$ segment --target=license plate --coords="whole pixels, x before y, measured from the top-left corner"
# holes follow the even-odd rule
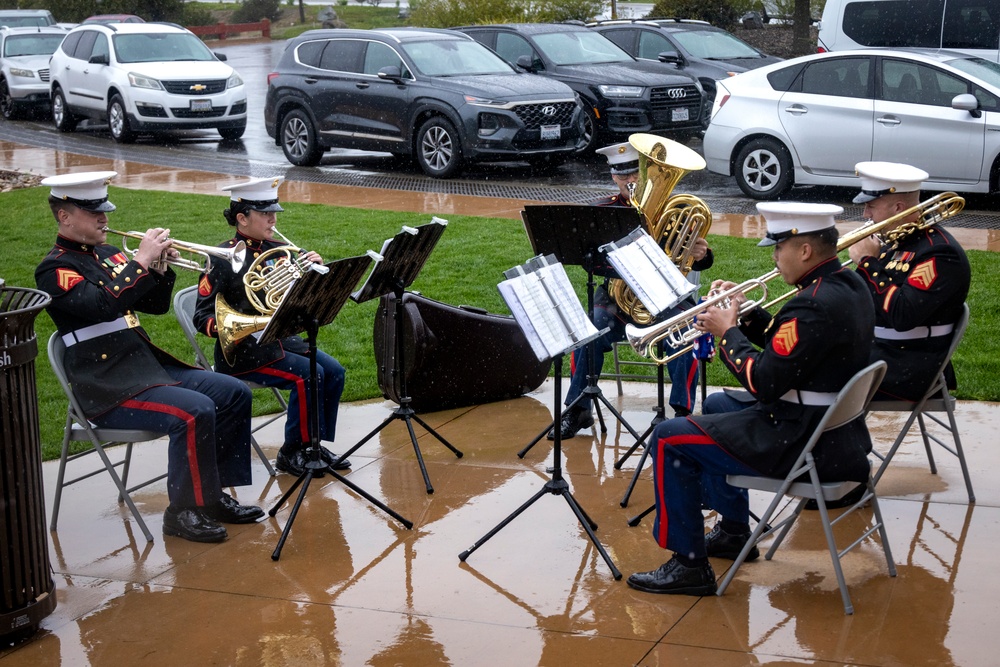
[[[560,132],[561,130],[559,125],[544,125],[540,127],[540,139],[543,140],[559,139],[561,135]]]
[[[685,107],[680,108],[675,108],[671,110],[671,122],[681,122],[689,120],[689,109]]]
[[[195,99],[190,101],[190,111],[212,111],[212,101],[209,99]]]

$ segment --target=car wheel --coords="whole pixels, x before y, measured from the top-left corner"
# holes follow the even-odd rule
[[[576,153],[581,154],[588,154],[596,150],[598,139],[597,122],[592,110],[588,107],[584,107],[582,115],[582,120],[581,137],[576,149]]]
[[[315,130],[307,114],[298,108],[287,114],[282,121],[280,130],[281,146],[287,160],[295,166],[314,166],[320,163],[323,153],[323,149],[318,143]]]
[[[219,131],[220,136],[225,140],[236,140],[241,138],[245,132],[246,127],[245,123],[241,126],[229,128],[220,128]]]
[[[438,116],[427,119],[420,128],[417,135],[417,162],[426,175],[437,178],[448,178],[454,176],[460,171],[462,164],[462,156],[461,141],[453,125],[446,119]]]
[[[130,126],[124,102],[120,95],[115,94],[111,99],[108,108],[107,113],[110,132],[114,140],[118,143],[126,144],[134,142],[135,138],[135,134]]]
[[[76,128],[77,120],[74,115],[70,112],[61,88],[56,87],[53,92],[51,105],[53,122],[58,130],[62,132],[71,132]]]
[[[792,160],[786,148],[779,142],[770,138],[759,138],[751,141],[741,148],[737,155],[734,167],[736,181],[741,190],[749,197],[760,200],[777,198],[788,191],[792,187],[793,169]]]
[[[19,110],[18,105],[14,100],[10,93],[9,87],[6,79],[0,79],[0,113],[5,119],[10,120],[16,119],[19,115]]]

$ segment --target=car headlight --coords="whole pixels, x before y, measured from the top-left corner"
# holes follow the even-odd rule
[[[232,75],[228,78],[227,83],[227,89],[232,89],[244,85],[244,83],[240,76],[234,71]]]
[[[9,70],[11,76],[14,76],[28,78],[35,78],[35,71],[28,69],[12,68]]]
[[[128,78],[130,85],[133,87],[157,90],[163,90],[161,83],[156,79],[139,74],[133,73],[129,73]]]
[[[469,105],[499,108],[503,108],[507,106],[507,102],[500,101],[469,95],[465,95],[464,98]]]
[[[605,97],[614,98],[637,98],[642,97],[644,91],[644,87],[638,86],[610,85],[601,85],[597,87]]]

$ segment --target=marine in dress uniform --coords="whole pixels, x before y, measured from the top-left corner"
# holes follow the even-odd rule
[[[148,229],[132,258],[106,242],[107,213],[115,210],[106,190],[116,171],[72,174],[43,179],[42,184],[51,188],[49,202],[59,226],[56,243],[36,269],[36,285],[53,297],[47,309],[66,345],[64,367],[88,418],[99,427],[154,430],[169,434],[167,481],[170,504],[164,514],[163,533],[195,541],[212,542],[224,540],[228,534],[221,523],[250,523],[264,515],[259,507],[241,506],[221,489],[250,483],[250,422],[251,394],[243,384],[228,377],[190,367],[153,345],[135,313],[165,314],[169,309],[176,275],[171,268],[159,268],[154,261],[175,256],[165,228]]]
[[[265,345],[259,345],[255,336],[249,336],[238,342],[232,356],[232,363],[226,360],[219,342],[215,311],[217,297],[221,296],[235,310],[248,315],[260,315],[247,295],[243,279],[258,257],[275,248],[288,245],[283,241],[275,239],[276,213],[283,211],[278,200],[278,189],[284,178],[256,178],[223,188],[230,193],[230,207],[223,212],[227,222],[237,230],[235,236],[219,246],[230,249],[242,240],[247,248],[246,260],[238,273],[226,262],[213,263],[211,270],[200,278],[194,324],[201,333],[217,339],[214,354],[216,370],[249,382],[290,391],[283,444],[276,458],[277,469],[296,475],[304,473],[310,439],[308,412],[310,397],[308,345],[300,336],[293,336]],[[340,400],[345,384],[345,369],[335,358],[317,349],[317,362],[320,415],[320,440],[334,441]],[[349,469],[349,461],[340,459],[326,448],[321,448],[320,454],[325,463],[337,470]],[[313,251],[302,256],[292,252],[293,260],[322,263],[321,257]],[[284,254],[276,253],[275,259],[268,261],[272,267],[283,260]]]
[[[954,326],[961,315],[971,282],[971,270],[965,251],[952,235],[939,224],[908,235],[894,243],[884,244],[871,236],[853,245],[849,251],[874,300],[876,321],[872,360],[887,361],[887,371],[876,398],[918,401],[933,381],[951,343]],[[920,185],[929,177],[925,171],[903,164],[883,162],[863,162],[855,165],[863,189],[853,202],[865,204],[865,217],[879,222],[920,203]],[[949,390],[957,385],[950,363],[945,371]],[[918,221],[919,216],[915,214],[900,223]]]
[[[607,158],[612,178],[619,189],[618,193],[595,200],[592,205],[632,207],[628,184],[637,182],[639,167],[639,153],[629,142],[623,142],[595,151]],[[598,330],[609,328],[608,332],[592,344],[598,345],[596,375],[601,373],[605,354],[611,351],[613,343],[625,341],[625,326],[631,322],[608,295],[607,281],[595,290],[594,311],[594,323]],[[694,410],[698,380],[698,366],[691,352],[668,362],[667,371],[671,379],[669,402],[676,415],[688,415]],[[573,351],[571,380],[565,399],[566,405],[573,403],[587,385],[587,377],[590,373],[589,345]],[[561,438],[572,438],[581,428],[588,428],[594,424],[590,400],[583,400],[572,409],[564,412],[561,424]],[[711,250],[703,239],[698,241],[704,248],[705,255],[694,263],[687,277],[694,284],[699,284],[699,272],[711,267],[714,260]],[[687,300],[661,314],[661,318],[668,318],[694,305],[693,301]],[[608,265],[602,268],[602,275],[615,274]],[[549,439],[554,439],[554,432],[550,430]]]
[[[842,267],[837,257],[834,218],[843,209],[831,205],[779,202],[757,205],[767,222],[767,236],[760,244],[773,246],[775,263],[785,281],[800,289],[773,317],[759,306],[737,321],[741,295],[729,309],[711,308],[698,318],[697,328],[715,334],[720,359],[757,402],[736,412],[670,419],[656,426],[651,439],[656,507],[653,535],[659,545],[674,552],[673,558],[654,571],[633,574],[628,581],[631,587],[648,592],[705,595],[716,592],[715,576],[707,556],[735,559],[750,535],[747,492],[726,485],[726,474],[785,476],[838,392],[853,375],[868,364],[874,324],[868,291],[858,273]],[[814,450],[819,475],[822,480],[867,480],[871,442],[863,420],[859,419],[824,435]],[[706,536],[701,508],[706,505],[716,509],[723,519]],[[734,284],[719,282],[712,287],[726,290]]]

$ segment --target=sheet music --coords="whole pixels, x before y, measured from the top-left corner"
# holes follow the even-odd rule
[[[536,258],[505,273],[508,279],[498,284],[498,289],[525,335],[537,358],[543,361],[578,346],[599,335],[598,330],[587,317],[580,301],[573,289],[563,266],[550,256]]]
[[[654,317],[677,304],[691,294],[697,291],[697,287],[688,281],[683,274],[660,247],[644,229],[637,229],[622,240],[602,246],[602,250],[608,249],[607,256],[608,260],[650,313]]]

